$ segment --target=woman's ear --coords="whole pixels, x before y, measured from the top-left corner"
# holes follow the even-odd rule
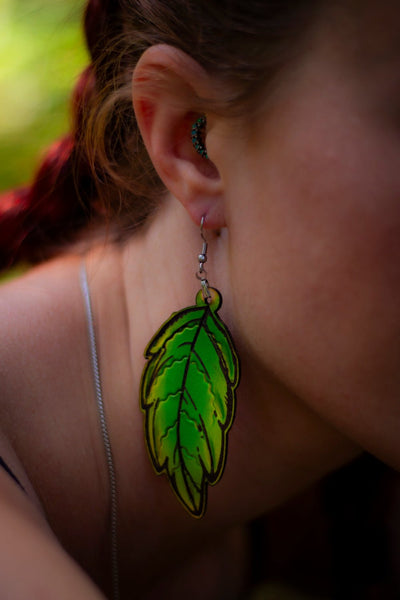
[[[151,46],[144,52],[133,73],[133,104],[138,125],[149,155],[160,177],[168,189],[183,205],[195,223],[199,225],[203,214],[206,218],[206,227],[218,230],[225,225],[222,180],[208,148],[209,158],[202,157],[193,147],[191,131],[193,124],[201,114],[200,110],[201,98],[212,98],[215,88],[206,72],[190,57],[178,49],[165,45]],[[207,148],[207,134],[210,130],[210,120],[204,133],[204,140]]]

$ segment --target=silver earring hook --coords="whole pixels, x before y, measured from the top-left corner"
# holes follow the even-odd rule
[[[203,228],[205,221],[205,216],[204,214],[201,218],[200,227],[200,233],[202,238],[205,243],[206,241],[206,240],[203,233]]]
[[[205,220],[205,216],[202,216],[200,226],[200,234],[203,241],[202,249],[201,254],[198,255],[199,265],[199,272],[200,274],[204,272],[204,264],[207,260],[207,254],[208,244],[203,232],[203,228]]]
[[[203,232],[203,228],[205,220],[204,214],[201,219],[200,228],[200,234],[203,241],[202,249],[201,254],[198,255],[199,266],[198,271],[195,276],[200,280],[203,292],[203,296],[205,300],[212,298],[208,288],[207,273],[203,265],[207,262],[207,256],[208,244]]]

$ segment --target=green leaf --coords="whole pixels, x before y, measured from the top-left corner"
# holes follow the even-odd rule
[[[211,289],[212,297],[209,302],[204,300],[201,291],[197,294],[195,306],[191,306],[172,314],[151,340],[145,351],[145,357],[149,359],[142,376],[141,389],[141,407],[145,414],[145,435],[150,456],[156,472],[166,474],[178,498],[193,516],[200,517],[205,513],[207,498],[207,485],[216,483],[222,475],[226,461],[227,435],[234,419],[235,405],[235,390],[239,381],[239,361],[229,332],[217,313],[223,299],[217,290]]]

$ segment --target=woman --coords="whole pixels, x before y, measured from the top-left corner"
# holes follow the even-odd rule
[[[71,136],[53,149],[31,189],[9,196],[2,221],[3,263],[22,258],[38,261],[59,254],[1,289],[1,456],[24,490],[2,469],[0,473],[2,542],[1,584],[3,597],[100,598],[100,594],[70,558],[77,562],[107,596],[122,597],[237,597],[245,585],[247,542],[241,526],[367,450],[396,469],[400,466],[399,424],[400,356],[399,248],[400,140],[398,133],[400,15],[396,1],[324,2],[309,0],[292,2],[89,0],[84,23],[92,60],[74,96],[74,127]],[[194,519],[177,500],[179,490],[174,477],[155,476],[146,444],[152,450],[149,404],[142,392],[146,385],[144,350],[162,324],[176,311],[194,305],[199,288],[206,298],[199,304],[208,310],[207,290],[215,286],[224,297],[220,314],[239,355],[242,375],[232,375],[231,414],[236,397],[236,416],[230,432],[225,472],[219,484],[208,488],[208,508],[202,519]],[[97,348],[102,395],[93,384]],[[93,323],[96,344],[87,332]]]

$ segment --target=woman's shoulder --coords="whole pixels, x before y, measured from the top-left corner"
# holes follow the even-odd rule
[[[75,257],[63,257],[32,269],[20,276],[10,280],[0,286],[0,378],[2,390],[0,402],[4,402],[7,392],[11,393],[14,401],[25,386],[36,386],[42,377],[62,362],[65,366],[66,354],[73,346],[77,347],[76,336],[81,329],[82,311],[79,284],[79,259]]]
[[[94,397],[86,319],[83,298],[80,286],[80,268],[83,260],[77,256],[65,256],[35,268],[0,287],[0,425],[41,501],[49,524],[64,546],[75,556],[79,556],[87,540],[96,540],[102,525],[104,497],[101,463],[102,457],[101,441],[97,433],[98,427]]]
[[[81,262],[80,256],[66,255],[31,268],[14,277],[6,278],[0,287],[0,304],[2,329],[8,326],[18,331],[28,327],[28,329],[40,323],[32,323],[32,317],[41,318],[42,331],[46,331],[50,318],[58,312],[61,306],[68,306],[70,310],[77,301],[79,294],[79,266]]]
[[[20,437],[20,431],[24,431],[26,445],[31,435],[39,443],[41,438],[51,434],[51,429],[68,427],[70,414],[78,415],[84,401],[91,393],[91,371],[84,303],[80,286],[80,267],[82,260],[79,256],[64,256],[34,268],[24,274],[0,286],[0,422],[5,432],[10,431],[16,440]],[[57,441],[50,437],[48,441]]]
[[[75,282],[79,270],[78,261],[67,258],[50,262],[0,285],[0,526],[2,533],[0,544],[0,568],[2,575],[0,586],[0,596],[21,597],[29,596],[32,589],[40,587],[43,599],[58,596],[86,598],[101,598],[69,558],[51,531],[57,532],[57,513],[63,513],[66,482],[59,465],[62,457],[62,432],[67,423],[60,406],[65,403],[65,396],[59,393],[64,387],[66,395],[70,391],[64,371],[69,369],[68,351],[79,344],[76,339],[81,312],[79,308],[79,281]],[[60,502],[51,503],[52,493],[57,484]],[[73,461],[74,456],[68,444],[67,451]],[[21,564],[25,565],[24,576],[21,580]],[[50,409],[50,402],[54,407],[54,414]]]
[[[33,590],[40,590],[40,597],[44,600],[52,598],[80,598],[100,600],[101,596],[88,579],[67,555],[52,533],[38,500],[31,487],[29,480],[10,443],[0,430],[0,526],[2,534],[0,538],[0,569],[1,573],[0,594],[2,598],[19,598],[32,597]]]
[[[85,319],[79,285],[79,258],[66,256],[34,268],[0,286],[0,425],[4,435],[11,440],[18,456],[28,471],[38,472],[33,460],[37,452],[44,451],[46,444],[50,451],[55,451],[58,442],[51,430],[63,430],[66,426],[67,407],[73,412],[80,399],[76,383],[79,379],[80,364],[87,359]]]
[[[86,384],[79,379],[81,371],[89,372],[90,365],[88,355],[85,317],[79,283],[79,272],[80,258],[73,256],[66,256],[31,269],[23,275],[0,286],[0,422],[6,435],[12,436],[20,456],[20,452],[30,460],[33,450],[40,450],[41,440],[53,450],[52,444],[58,441],[51,436],[52,429],[61,431],[67,427],[66,419],[69,411],[74,412],[90,382]],[[87,368],[82,370],[82,361]]]

